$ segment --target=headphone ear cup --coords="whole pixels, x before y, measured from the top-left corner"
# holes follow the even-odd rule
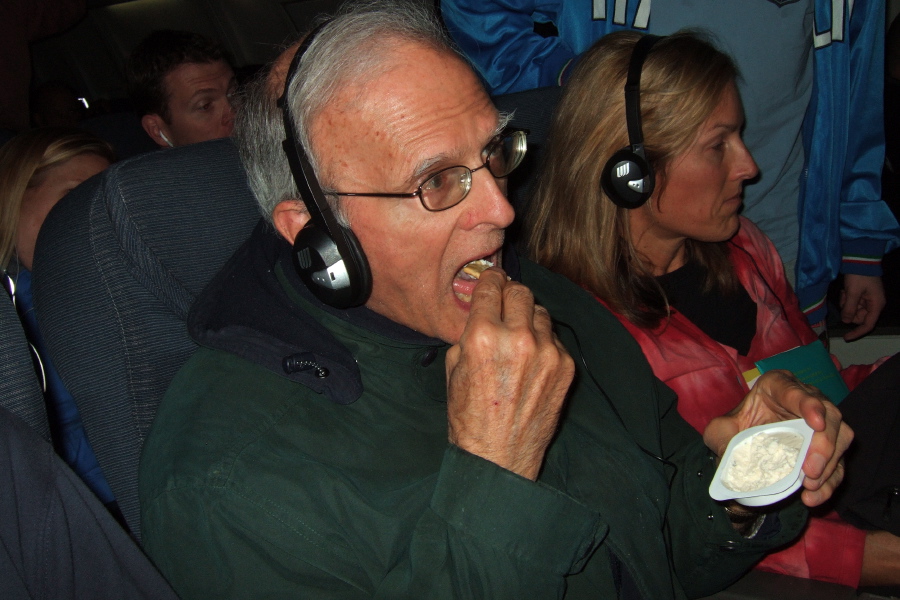
[[[335,240],[313,222],[309,222],[296,236],[293,246],[294,265],[301,279],[310,291],[323,303],[341,309],[349,308],[363,304],[368,297],[371,290],[371,271],[358,240],[351,230],[341,227],[345,250],[343,254]]]
[[[350,300],[350,306],[358,306],[364,304],[370,295],[372,287],[372,274],[365,254],[355,234],[349,228],[341,227],[340,231],[342,232],[347,250],[344,257],[348,264],[348,270],[352,272],[351,280],[353,288]]]
[[[655,185],[655,179],[649,162],[641,155],[633,151],[632,147],[626,147],[616,152],[606,163],[601,174],[601,187],[608,197],[618,206],[629,209],[634,209],[640,207],[648,200],[652,193]]]

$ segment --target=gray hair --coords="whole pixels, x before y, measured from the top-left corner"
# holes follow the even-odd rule
[[[295,135],[306,150],[317,176],[320,171],[310,140],[310,124],[347,83],[363,84],[376,78],[388,68],[387,59],[398,42],[415,42],[462,58],[432,13],[422,5],[400,0],[368,0],[346,4],[336,16],[322,27],[309,46],[288,89],[290,108],[296,124]],[[235,136],[250,185],[263,216],[271,222],[274,209],[282,201],[300,198],[281,144],[285,138],[282,113],[275,103],[283,88],[264,74],[248,86],[236,119]],[[335,196],[328,196],[337,217],[346,227],[346,221]],[[323,190],[329,191],[322,181]]]

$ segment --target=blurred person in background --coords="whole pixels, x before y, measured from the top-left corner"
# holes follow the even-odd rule
[[[144,129],[159,147],[174,147],[231,136],[234,124],[235,113],[232,100],[236,87],[235,75],[223,49],[217,42],[193,32],[168,30],[159,30],[151,33],[131,52],[126,69],[129,92]]]

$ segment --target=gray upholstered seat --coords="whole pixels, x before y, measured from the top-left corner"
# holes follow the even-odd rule
[[[40,231],[34,262],[34,293],[43,337],[60,375],[79,406],[87,434],[130,528],[140,538],[137,474],[141,449],[161,398],[174,374],[196,348],[183,323],[193,299],[249,233],[259,216],[235,147],[230,140],[221,140],[141,155],[114,165],[100,177],[75,190],[55,207]]]

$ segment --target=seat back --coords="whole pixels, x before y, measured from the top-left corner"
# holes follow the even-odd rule
[[[41,229],[34,259],[34,295],[43,338],[64,383],[77,401],[88,437],[131,531],[140,538],[137,474],[142,445],[170,380],[195,349],[184,324],[192,300],[250,232],[260,216],[232,141],[220,140],[180,148],[144,154],[116,164],[100,176],[73,191],[53,209]]]
[[[50,433],[44,399],[29,350],[29,344],[17,312],[9,297],[0,290],[0,405],[22,419],[45,440],[50,441]]]

